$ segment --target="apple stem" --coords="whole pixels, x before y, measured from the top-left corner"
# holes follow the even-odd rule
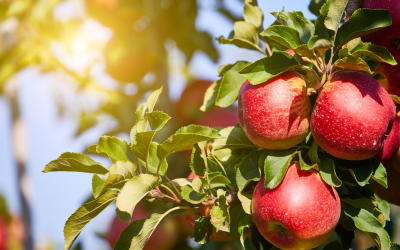
[[[139,168],[139,172],[142,173],[142,169],[141,162],[139,159],[138,164]]]

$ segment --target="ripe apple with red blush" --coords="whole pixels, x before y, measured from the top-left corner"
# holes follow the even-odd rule
[[[161,250],[172,250],[177,242],[179,237],[177,225],[172,217],[166,216],[160,223],[156,228],[143,249],[146,250],[150,250],[154,249]],[[121,233],[130,223],[127,223],[120,220],[118,216],[115,216],[108,232],[106,238],[110,246],[111,246],[113,249],[119,238]],[[134,213],[133,211],[131,222],[137,220],[143,219],[147,219],[152,213],[150,210],[146,209],[140,204],[135,207]]]
[[[316,101],[311,118],[311,131],[314,138],[320,147],[330,154],[341,159],[352,160],[362,160],[367,159],[376,155],[383,149],[381,160],[385,161],[393,157],[393,148],[397,147],[394,153],[397,152],[398,147],[396,138],[398,131],[393,128],[398,128],[396,119],[396,110],[393,101],[387,92],[376,80],[369,76],[360,72],[343,71],[335,74],[332,77],[323,87]],[[390,140],[386,140],[386,135],[389,135]],[[395,144],[393,147],[389,144]]]
[[[256,226],[265,239],[275,246],[281,249],[291,250],[300,249],[307,250],[318,246],[325,242],[333,232],[339,220],[341,212],[340,198],[335,189],[324,182],[317,171],[313,170],[306,171],[301,169],[298,162],[294,162],[289,166],[286,174],[282,181],[276,188],[272,189],[264,187],[265,176],[263,176],[254,190],[251,206],[253,218]]]
[[[307,136],[309,129],[309,122],[311,111],[311,106],[310,101],[307,95],[306,84],[302,76],[294,70],[290,70],[280,75],[274,77],[263,83],[256,85],[252,85],[248,80],[244,83],[239,91],[238,102],[238,119],[244,131],[249,139],[256,145],[267,149],[276,150],[282,150],[290,148],[298,144]]]
[[[384,28],[378,31],[365,36],[364,39],[368,42],[387,48],[394,58],[400,59],[400,5],[398,1],[390,0],[365,0],[361,1],[361,8],[376,9],[385,9],[389,11],[392,19],[392,25]]]

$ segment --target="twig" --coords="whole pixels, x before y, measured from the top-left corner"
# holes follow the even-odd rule
[[[180,201],[177,197],[173,191],[166,186],[162,184],[160,186],[167,190],[171,195],[172,193],[172,195],[177,202],[181,202]]]
[[[266,45],[266,49],[267,51],[269,56],[272,56],[272,52],[270,47],[268,43],[264,41],[265,47]]]
[[[162,192],[161,191],[159,188],[159,186],[157,186],[156,189],[162,198],[163,197],[170,199],[173,199],[171,196],[167,195]]]
[[[172,182],[168,177],[169,176],[165,175],[164,176],[171,185],[179,195],[182,199],[182,194],[181,193]]]

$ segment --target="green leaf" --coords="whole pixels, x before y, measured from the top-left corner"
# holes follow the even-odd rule
[[[157,155],[157,151],[159,144],[156,142],[151,142],[149,150],[148,160],[149,166],[149,170],[150,172],[155,174],[157,173],[157,169],[160,162],[160,160]],[[160,167],[159,174],[164,175],[168,168],[168,164],[166,160],[167,159],[164,159]]]
[[[288,12],[285,11],[281,12],[271,12],[271,14],[275,16],[279,22],[286,26],[294,29],[298,31],[300,39],[303,43],[307,43],[310,37],[314,35],[314,24],[308,20],[304,18],[302,14],[300,15],[296,12]]]
[[[204,98],[203,104],[200,108],[201,111],[206,112],[210,110],[215,106],[215,104],[218,93],[222,79],[219,80],[211,84],[206,91]]]
[[[320,52],[321,54],[325,52],[329,49],[334,47],[333,43],[331,41],[324,39],[320,39],[316,34],[315,36],[311,37],[308,42],[307,45],[310,50],[314,50],[314,49]]]
[[[224,185],[230,185],[231,183],[229,179],[223,175],[222,174],[221,172],[218,172],[214,173],[210,173],[208,174],[208,178],[211,184],[220,184],[217,186]]]
[[[220,188],[217,192],[218,200],[218,205],[214,205],[211,210],[211,219],[210,221],[215,228],[221,231],[228,232],[229,232],[230,228],[230,224],[229,205],[226,199],[225,193],[226,192],[221,189]]]
[[[269,27],[259,35],[267,37],[290,49],[295,49],[299,47],[301,45],[305,43],[301,40],[299,32],[295,29],[287,26],[279,25],[275,25]]]
[[[263,18],[263,14],[260,8],[257,6],[256,1],[251,0],[247,0],[245,1],[244,12],[243,17],[246,22],[251,23],[257,28],[258,28],[262,26]]]
[[[132,216],[132,213],[137,203],[141,200],[153,189],[161,183],[161,179],[153,175],[147,174],[139,174],[126,182],[117,198],[116,206],[120,211],[125,212]]]
[[[240,234],[240,241],[242,245],[243,249],[248,250],[256,250],[256,249],[250,240],[246,239],[246,235],[245,228],[250,228],[252,224],[250,217],[251,216],[246,216],[242,218],[239,223],[239,227],[238,230]]]
[[[162,214],[153,213],[150,217],[146,219],[138,220],[134,221],[127,226],[121,233],[119,239],[115,245],[114,249],[120,249],[139,250],[143,249],[154,231],[163,218],[164,218],[170,213],[177,210],[181,209],[181,207],[175,207]]]
[[[150,149],[151,143],[155,134],[158,131],[151,130],[150,131],[140,132],[136,133],[131,142],[130,148],[136,157],[146,162],[148,157],[148,154]]]
[[[363,186],[367,185],[369,183],[369,179],[373,176],[374,169],[373,165],[370,159],[365,160],[361,161],[348,161],[339,159],[335,159],[335,163],[339,168],[350,171],[350,172],[358,184],[358,185]]]
[[[57,160],[52,161],[46,165],[43,171],[44,173],[49,172],[63,171],[78,172],[90,173],[103,175],[109,172],[108,168],[101,163],[96,162],[89,157],[83,154],[77,153],[66,152],[61,155]]]
[[[378,9],[357,9],[352,15],[349,20],[342,25],[338,30],[335,42],[336,46],[340,47],[351,40],[356,38],[361,37],[379,30],[392,24],[392,21],[388,10]]]
[[[246,78],[238,73],[242,69],[250,64],[249,62],[239,61],[234,64],[228,71],[226,71],[221,81],[220,86],[216,100],[215,104],[220,107],[227,107],[233,104],[236,100],[238,96],[239,91],[241,87],[246,80]]]
[[[230,211],[230,219],[231,217],[230,226],[230,230],[229,234],[231,237],[235,237],[240,236],[239,231],[239,227],[243,226],[240,224],[243,218],[248,216],[244,211],[242,207],[243,206],[234,206]]]
[[[395,243],[391,243],[391,245],[390,250],[400,250],[400,245],[399,245]],[[372,247],[367,249],[368,250],[381,250],[376,246]]]
[[[187,201],[193,204],[199,204],[204,201],[207,197],[207,194],[200,194],[193,190],[193,188],[188,185],[187,185],[183,187],[182,192],[182,197]]]
[[[364,71],[371,74],[372,73],[370,68],[368,64],[362,59],[358,57],[354,57],[348,56],[350,57],[347,57],[337,60],[334,65],[337,70],[356,71]]]
[[[204,244],[208,242],[209,241],[211,236],[214,229],[213,226],[210,221],[211,221],[211,218],[209,217],[200,217],[195,221],[194,230],[194,238],[196,242],[200,244]]]
[[[339,26],[346,8],[349,1],[350,0],[332,0],[326,17],[324,23],[326,28],[335,32],[335,34],[337,33]]]
[[[110,166],[110,172],[109,172],[105,181],[99,192],[94,197],[96,198],[102,193],[116,184],[124,182],[132,178],[137,175],[137,168],[132,162],[128,161],[118,161],[116,162]]]
[[[378,208],[382,213],[384,216],[386,221],[390,221],[390,207],[388,203],[384,200],[376,200],[378,207]]]
[[[372,179],[374,180],[381,185],[386,188],[388,188],[387,179],[387,173],[385,167],[377,160],[373,158],[371,161],[373,168],[374,173],[373,171]]]
[[[150,126],[152,130],[143,132],[137,132],[131,139],[131,149],[135,156],[144,161],[147,162],[151,148],[152,147],[154,148],[156,144],[152,144],[152,141],[155,134],[158,131],[167,123],[170,117],[164,113],[160,111],[154,111],[147,114],[147,118],[149,122]],[[153,165],[148,167],[154,169],[155,172],[158,167]],[[153,160],[155,160],[154,158],[153,156]]]
[[[104,194],[97,199],[93,201],[84,204],[73,214],[69,217],[64,227],[64,235],[65,243],[64,250],[70,249],[76,239],[85,226],[95,217],[99,214],[109,205],[115,200],[118,194],[118,190],[109,190]]]
[[[217,139],[213,142],[213,149],[215,150],[227,148],[234,149],[251,148],[255,148],[259,147],[255,145],[250,141],[241,127],[228,127],[221,130],[220,133],[223,138]]]
[[[336,187],[340,187],[342,183],[340,179],[337,176],[335,170],[334,162],[333,159],[329,158],[322,158],[318,166],[319,170],[319,172],[323,180],[329,185]]]
[[[259,168],[259,160],[261,156],[264,152],[262,151],[253,151],[242,159],[236,173],[236,182],[240,192],[241,191],[246,187],[246,185],[252,181],[259,181],[261,177],[261,172]]]
[[[323,6],[326,1],[327,0],[312,0],[310,3],[308,9],[309,7],[310,12],[317,16],[321,15],[320,14],[320,10],[322,6]]]
[[[359,57],[364,60],[369,61],[384,62],[392,65],[396,65],[397,63],[396,61],[386,48],[380,46],[367,43],[359,43],[352,51],[351,49],[350,55],[354,57]]]
[[[311,160],[312,164],[318,164],[320,163],[320,159],[318,155],[318,147],[319,147],[316,141],[313,141],[310,149],[308,152],[308,155]]]
[[[163,86],[161,86],[161,88],[153,92],[150,95],[147,100],[147,106],[148,112],[153,112],[154,107],[157,101],[163,90]]]
[[[192,172],[199,176],[204,176],[204,173],[207,168],[207,159],[203,144],[201,143],[196,143],[193,148],[191,156],[190,169],[191,167]]]
[[[356,227],[362,231],[366,232],[368,235],[375,243],[380,249],[385,250],[390,250],[390,238],[388,234],[384,229],[382,225],[377,218],[365,209],[357,208],[349,205],[343,204],[342,206],[346,215],[350,217],[354,222]]]
[[[147,103],[145,102],[140,105],[139,106],[135,112],[136,117],[136,121],[139,121],[145,118],[145,114],[147,109]]]
[[[251,64],[240,71],[239,73],[246,77],[250,82],[251,84],[256,85],[265,82],[271,78],[278,75],[299,64],[294,58],[285,52],[275,51],[272,56],[261,59]]]
[[[160,159],[164,159],[166,157],[170,154],[175,152],[182,148],[193,145],[194,144],[203,141],[221,138],[217,130],[207,127],[195,125],[188,125],[190,126],[180,128],[176,133],[165,140],[162,144],[158,146],[157,154]]]
[[[320,10],[320,14],[316,20],[315,23],[315,33],[318,37],[318,39],[324,39],[330,41],[331,41],[331,38],[335,33],[327,28],[325,25],[325,19],[327,18],[331,3],[332,3],[332,0],[329,0],[325,2]]]
[[[298,153],[299,157],[299,160],[300,166],[302,170],[309,170],[315,167],[315,164],[311,165],[307,164],[303,159],[301,155],[301,152]]]
[[[198,176],[194,178],[192,182],[192,186],[193,190],[197,192],[198,193],[203,193],[202,188],[203,190],[203,182],[204,178],[203,177],[203,181],[201,177]]]
[[[238,47],[242,48],[258,50],[258,51],[263,52],[261,48],[259,47],[259,43],[257,27],[253,24],[248,22],[242,21],[238,21],[234,23],[234,34],[232,39],[227,39],[221,36],[221,37],[217,39],[221,44],[232,44],[237,46]]]
[[[379,209],[378,204],[375,200],[374,198],[359,198],[355,199],[347,198],[342,198],[341,201],[354,207],[364,209],[375,216],[380,222],[382,224],[384,222],[381,217],[384,216],[383,212]]]
[[[134,162],[135,157],[134,156],[129,147],[128,142],[120,138],[111,136],[102,136],[99,140],[99,144],[96,146],[95,151],[89,151],[91,152],[101,154],[109,158],[113,163],[117,161],[129,161]],[[90,149],[93,150],[93,148]]]
[[[100,193],[102,187],[105,181],[96,174],[94,174],[92,178],[92,189],[93,197],[97,198]]]
[[[146,114],[151,130],[158,131],[172,118],[170,116],[166,114],[161,111],[155,111],[146,113]]]
[[[287,149],[289,150],[273,151],[266,157],[264,168],[265,177],[265,181],[264,185],[268,188],[273,189],[279,185],[285,175],[291,160],[296,153],[296,149]]]
[[[242,205],[243,210],[248,214],[251,215],[251,208],[252,194],[243,194],[240,190],[237,194],[240,201]]]

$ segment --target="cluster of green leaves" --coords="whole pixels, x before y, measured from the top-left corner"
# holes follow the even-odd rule
[[[95,161],[85,154],[65,152],[57,159],[47,164],[42,172],[51,172],[64,171],[89,173],[93,174],[92,182],[93,192],[93,198],[83,204],[67,221],[64,228],[65,244],[65,249],[69,249],[85,226],[115,200],[118,214],[121,220],[130,221],[134,208],[143,198],[150,199],[149,192],[159,186],[163,187],[171,193],[173,188],[176,192],[175,196],[179,196],[193,204],[198,204],[208,198],[203,191],[203,183],[198,183],[198,178],[193,181],[184,179],[184,181],[178,179],[171,181],[165,175],[168,165],[166,160],[167,156],[175,152],[189,148],[200,142],[221,138],[220,134],[212,128],[193,125],[183,127],[160,144],[152,141],[154,136],[168,121],[170,117],[162,112],[153,110],[156,102],[163,89],[161,88],[150,95],[147,101],[139,106],[136,112],[137,121],[130,133],[131,143],[120,138],[109,136],[102,136],[98,144],[87,147],[89,152],[104,155],[112,161],[112,165],[108,167],[101,163]],[[135,249],[142,249],[161,219],[170,213],[176,210],[188,209],[189,207],[178,200],[179,206],[174,207],[163,214],[154,214],[147,219],[133,222],[123,231],[115,249],[125,249],[125,247]],[[200,178],[205,181],[204,186],[215,188],[229,187],[230,181],[221,174],[221,169],[216,161],[211,160],[204,165],[209,169],[206,179],[198,166],[195,172],[200,174]],[[201,150],[195,146],[193,157],[198,158]],[[219,217],[222,211],[212,211]],[[169,182],[164,185],[162,177],[166,178]],[[201,192],[197,195],[192,193],[196,191]],[[218,194],[222,195],[220,189],[218,189]]]

